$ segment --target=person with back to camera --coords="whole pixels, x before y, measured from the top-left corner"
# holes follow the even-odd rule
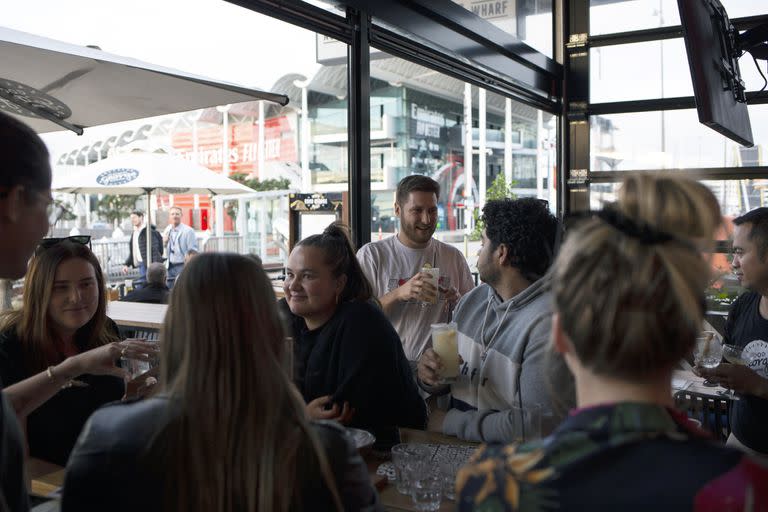
[[[134,290],[119,300],[125,302],[133,302],[159,304],[167,304],[170,292],[167,283],[167,271],[164,265],[156,262],[151,264],[147,271],[146,277],[147,281],[146,286]]]
[[[419,394],[397,333],[377,305],[370,285],[357,260],[345,230],[334,222],[321,234],[305,238],[296,245],[289,256],[284,284],[285,298],[281,303],[290,320],[294,341],[294,379],[306,402],[308,415],[317,419],[336,419],[351,426],[372,431],[381,447],[399,440],[397,427],[423,428],[426,423],[426,407]]]
[[[715,443],[709,434],[694,426],[683,414],[673,408],[671,381],[673,367],[692,350],[704,316],[704,291],[710,276],[707,259],[701,255],[701,241],[712,239],[718,220],[713,222],[711,192],[704,198],[699,184],[680,178],[657,178],[645,175],[626,178],[617,201],[571,230],[557,258],[553,274],[554,310],[552,333],[554,348],[563,354],[575,377],[578,406],[555,432],[542,441],[518,445],[489,445],[481,447],[457,477],[458,510],[515,510],[566,511],[570,510],[679,511],[767,510],[768,504],[768,470],[743,453]]]
[[[154,346],[137,340],[119,341],[117,326],[106,315],[106,293],[100,263],[85,244],[87,236],[61,239],[44,239],[35,251],[25,280],[22,310],[3,313],[0,325],[0,376],[5,387],[4,392],[25,427],[30,456],[64,466],[80,432],[88,417],[103,404],[124,397],[126,372],[114,364],[123,355],[144,359],[157,350]]]
[[[92,415],[68,463],[61,509],[66,512],[110,511],[115,512],[157,511],[202,512],[218,511],[381,510],[365,465],[347,434],[337,423],[308,421],[304,403],[284,367],[285,335],[270,281],[260,265],[250,256],[224,253],[207,253],[194,258],[180,275],[174,287],[161,335],[160,393],[142,402],[106,406]]]

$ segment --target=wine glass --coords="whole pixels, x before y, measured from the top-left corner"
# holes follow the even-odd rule
[[[694,357],[695,365],[707,368],[716,368],[721,362],[723,355],[723,347],[719,335],[712,331],[703,331],[697,336]],[[703,386],[714,387],[719,385],[715,382],[705,380]]]

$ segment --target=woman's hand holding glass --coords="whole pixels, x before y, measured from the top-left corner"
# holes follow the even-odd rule
[[[157,359],[158,349],[156,344],[136,339],[128,339],[121,342],[114,342],[79,354],[70,358],[74,369],[73,376],[75,377],[83,374],[102,375],[111,375],[126,378],[131,376],[125,369],[118,367],[115,363],[122,357],[147,361],[151,361]]]

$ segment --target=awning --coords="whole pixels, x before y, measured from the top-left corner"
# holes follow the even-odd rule
[[[283,105],[288,104],[288,96],[256,90],[214,80],[104,52],[98,49],[70,44],[0,27],[0,110],[10,113],[29,125],[39,133],[56,131],[66,128],[82,135],[82,128],[191,110],[219,105],[257,100],[266,100]]]

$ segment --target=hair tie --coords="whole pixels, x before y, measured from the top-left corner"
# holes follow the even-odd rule
[[[645,223],[639,223],[611,207],[607,207],[596,213],[596,216],[603,221],[628,236],[636,239],[641,243],[645,245],[656,245],[665,243],[671,241],[678,241],[677,237],[665,232],[656,229]]]

